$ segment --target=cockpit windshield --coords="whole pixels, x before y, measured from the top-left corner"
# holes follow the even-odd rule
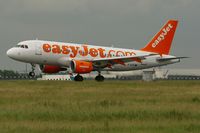
[[[28,45],[16,45],[16,47],[28,49]]]

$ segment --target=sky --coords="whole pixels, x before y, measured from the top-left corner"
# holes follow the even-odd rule
[[[62,42],[87,43],[92,45],[111,46],[123,48],[130,48],[139,49],[145,46],[160,29],[165,22],[170,19],[175,19],[179,20],[179,24],[173,43],[170,54],[178,56],[185,56],[192,57],[189,59],[184,59],[180,64],[172,65],[168,68],[182,68],[186,69],[195,68],[200,68],[200,60],[199,62],[200,54],[200,46],[199,42],[200,36],[200,0],[0,0],[0,69],[9,69],[19,71],[25,71],[25,64],[20,62],[15,61],[7,57],[6,52],[8,49],[16,45],[20,41],[37,39],[44,40],[50,40]]]

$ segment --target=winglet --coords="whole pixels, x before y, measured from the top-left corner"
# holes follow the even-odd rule
[[[153,38],[145,47],[140,50],[144,51],[157,53],[161,55],[164,54],[168,55],[170,51],[171,46],[174,36],[178,23],[178,21],[176,20],[169,20],[162,28]]]

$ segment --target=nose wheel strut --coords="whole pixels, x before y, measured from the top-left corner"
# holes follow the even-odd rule
[[[34,73],[36,65],[35,64],[31,64],[32,68],[32,70],[33,71],[29,72],[29,76],[31,77],[35,77],[35,71]]]

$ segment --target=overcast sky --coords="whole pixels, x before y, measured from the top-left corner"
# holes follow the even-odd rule
[[[6,50],[14,46],[19,42],[24,40],[35,39],[60,41],[67,42],[84,43],[96,45],[120,47],[139,49],[145,46],[146,44],[162,26],[168,19],[179,19],[179,25],[176,33],[171,52],[172,55],[183,56],[188,56],[192,59],[186,59],[176,65],[171,65],[170,68],[200,68],[200,46],[199,42],[200,36],[200,0],[0,0],[0,69],[9,69],[23,71],[25,67],[24,63],[17,62],[10,59],[6,56]]]

